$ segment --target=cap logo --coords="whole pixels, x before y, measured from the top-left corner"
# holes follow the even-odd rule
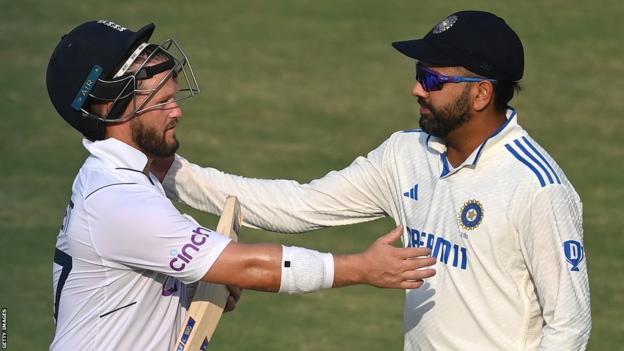
[[[111,21],[103,20],[99,20],[97,23],[103,24],[112,28],[120,32],[127,30],[128,29],[115,23]]]
[[[438,34],[446,31],[452,27],[456,22],[458,18],[456,15],[451,15],[441,22],[433,29],[432,33],[434,34]]]

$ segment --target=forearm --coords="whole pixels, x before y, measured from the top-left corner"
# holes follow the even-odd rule
[[[260,244],[244,244],[230,243],[223,251],[218,259],[202,279],[202,281],[236,286],[245,289],[249,289],[263,291],[276,292],[280,289],[281,266],[282,249],[280,245]]]
[[[334,276],[333,288],[343,287],[360,283],[364,283],[366,281],[365,277],[366,273],[363,269],[362,254],[355,254],[353,255],[346,255],[334,256],[335,271]]]
[[[349,285],[363,282],[362,269],[355,263],[357,255],[341,256],[335,256],[297,247],[285,247],[280,245],[258,244],[249,245],[231,243],[224,251],[202,280],[212,282],[236,286],[246,289],[274,292],[305,293],[327,288]],[[334,272],[339,273],[336,277]]]
[[[237,286],[241,288],[275,292],[300,293],[311,292],[326,288],[334,288],[356,284],[369,284],[377,287],[411,289],[419,287],[424,279],[434,275],[435,271],[431,269],[422,269],[435,264],[435,259],[421,256],[430,255],[430,250],[423,248],[394,248],[393,243],[399,239],[403,228],[399,227],[390,233],[378,239],[365,252],[351,255],[332,255],[302,248],[263,244],[248,245],[230,242],[204,277],[203,281]]]
[[[329,226],[352,224],[384,217],[384,212],[374,199],[368,198],[366,193],[361,191],[362,187],[356,186],[341,173],[333,172],[323,178],[308,184],[301,184],[291,180],[268,180],[248,178],[227,174],[212,168],[203,168],[190,163],[178,155],[162,184],[169,198],[181,201],[194,208],[214,214],[220,213],[225,198],[229,195],[235,195],[242,204],[246,225],[273,231],[292,233],[309,231]]]

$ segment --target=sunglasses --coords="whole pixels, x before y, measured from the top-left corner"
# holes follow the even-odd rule
[[[449,83],[472,82],[478,82],[486,80],[494,83],[498,82],[494,79],[491,79],[478,77],[450,76],[443,75],[417,62],[416,67],[416,79],[421,85],[426,92],[441,90],[444,84]]]

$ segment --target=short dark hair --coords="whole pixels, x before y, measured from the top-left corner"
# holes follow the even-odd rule
[[[494,107],[497,112],[505,112],[508,107],[509,107],[508,103],[513,97],[515,92],[517,94],[522,88],[518,81],[500,81],[494,84]]]

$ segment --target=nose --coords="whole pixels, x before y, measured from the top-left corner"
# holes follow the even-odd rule
[[[168,116],[171,118],[180,118],[183,116],[183,112],[181,106],[176,102],[172,102],[168,104],[167,105]]]
[[[426,92],[420,83],[421,82],[416,81],[412,89],[411,94],[415,97],[422,97],[424,98],[428,96],[429,94],[427,91]]]

